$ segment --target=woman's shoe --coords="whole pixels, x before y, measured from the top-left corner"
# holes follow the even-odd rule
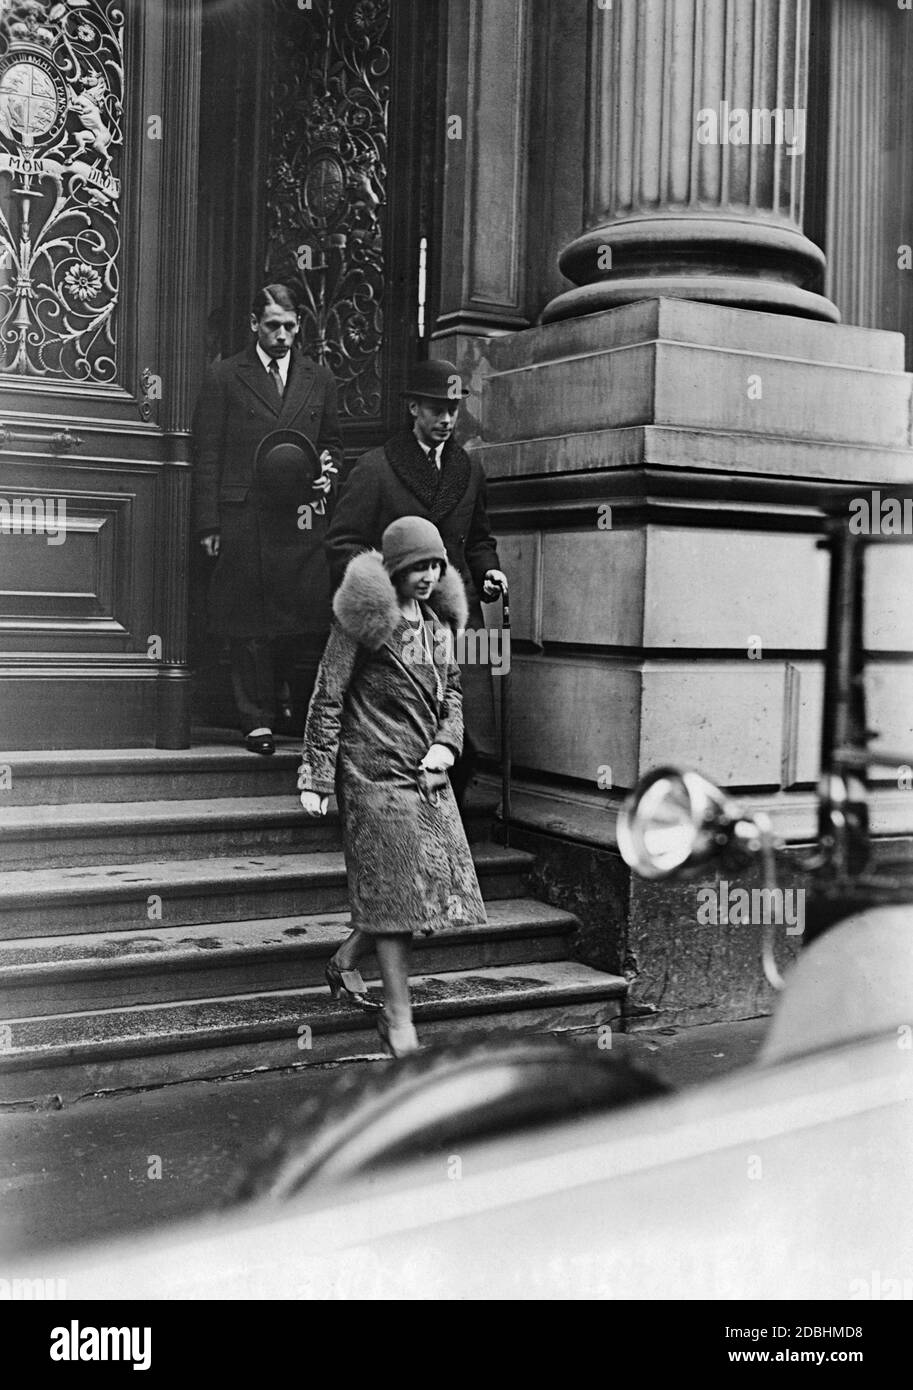
[[[376,1017],[376,1025],[379,1036],[389,1052],[395,1058],[400,1058],[419,1051],[419,1045],[415,1029],[412,1023],[393,1027],[389,1022],[385,1013],[381,1012]]]
[[[275,754],[275,743],[271,731],[264,734],[252,734],[244,736],[244,744],[247,750],[262,755],[269,756]]]
[[[325,968],[325,977],[333,999],[338,1001],[345,993],[354,1004],[367,1011],[380,1011],[383,1005],[368,998],[366,985],[357,969],[340,970],[332,957]]]

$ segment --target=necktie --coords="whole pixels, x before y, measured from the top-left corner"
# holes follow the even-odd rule
[[[272,377],[280,402],[284,396],[282,379],[279,368],[278,362],[275,358],[271,358],[269,365],[269,372]]]
[[[430,447],[427,452],[427,458],[430,464],[440,473],[440,461],[438,452],[436,448]]]

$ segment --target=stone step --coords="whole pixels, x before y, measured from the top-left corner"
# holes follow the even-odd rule
[[[341,851],[321,849],[302,854],[238,856],[0,872],[0,940],[118,931],[138,931],[196,924],[341,911],[348,905],[344,860]],[[522,877],[533,864],[533,855],[484,842],[472,845],[473,858],[486,901],[524,896]]]
[[[340,848],[340,829],[334,802],[326,817],[318,821],[307,817],[287,786],[285,795],[135,802],[21,806],[0,809],[0,859],[5,869],[75,867],[124,863],[136,858],[155,860],[221,857],[237,854],[300,852],[306,847]]]
[[[299,758],[300,740],[278,738],[276,754],[268,758],[247,752],[239,743],[206,742],[186,750],[128,749],[24,751],[0,752],[0,800],[4,806],[175,800],[191,798],[283,795],[293,786]]]
[[[304,848],[341,848],[340,826],[334,797],[325,817],[316,821],[303,813],[290,778],[283,795],[111,803],[107,802],[57,805],[0,806],[0,861],[6,870],[107,865],[143,860],[185,859],[263,853],[300,853]],[[464,815],[469,840],[481,839],[488,835],[497,799],[475,795],[469,798]]]
[[[21,1019],[4,1026],[4,1046],[0,1053],[0,1092],[5,1101],[35,1100],[55,1094],[67,1099],[101,1090],[165,1084],[191,1079],[220,1077],[257,1069],[290,1068],[380,1054],[381,1050],[370,1015],[330,1000],[325,988],[299,989]],[[505,1029],[558,1032],[588,1030],[595,1032],[619,1019],[626,981],[573,962],[558,961],[418,975],[412,982],[417,1027],[424,1043],[446,1042],[464,1033]],[[294,1078],[290,1076],[290,1099],[294,1094]]]
[[[0,1007],[6,1019],[151,1003],[323,985],[326,961],[351,927],[348,912],[165,928],[147,931],[85,934],[0,942]],[[490,902],[487,925],[460,926],[457,922],[415,942],[415,968],[423,973],[556,960],[565,957],[577,922],[573,915],[529,898]],[[367,981],[378,979],[373,955],[361,967]]]

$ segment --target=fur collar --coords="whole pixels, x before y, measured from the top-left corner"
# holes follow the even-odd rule
[[[382,557],[377,550],[368,550],[355,555],[349,563],[333,602],[334,615],[347,634],[371,650],[377,650],[389,641],[402,620],[395,588],[383,565]],[[423,607],[441,622],[457,630],[465,629],[468,619],[468,603],[462,577],[449,563],[439,584]]]
[[[471,467],[468,455],[452,438],[447,441],[442,452],[440,474],[428,461],[412,431],[405,429],[387,441],[383,447],[386,458],[397,477],[420,501],[433,521],[437,522],[447,515],[462,499],[470,483]]]

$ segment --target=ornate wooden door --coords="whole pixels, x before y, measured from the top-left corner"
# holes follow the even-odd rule
[[[426,355],[426,334],[419,331],[419,300],[433,291],[433,256],[423,258],[423,241],[433,247],[436,210],[434,156],[440,128],[437,111],[439,48],[437,0],[234,0],[205,12],[200,207],[200,265],[211,343],[225,353],[239,350],[248,339],[248,305],[258,281],[291,282],[303,307],[302,349],[331,369],[337,377],[347,453],[353,456],[383,439],[399,419],[398,392],[410,359]]]
[[[249,304],[258,285],[276,280],[291,285],[302,307],[302,349],[332,370],[337,380],[344,441],[348,461],[387,438],[403,415],[398,393],[410,361],[427,355],[428,317],[420,324],[421,301],[433,295],[436,206],[434,156],[440,130],[437,107],[439,56],[438,0],[222,0],[204,8],[200,156],[199,282],[203,300],[198,335],[200,362],[239,351],[250,339]],[[219,646],[206,639],[205,596],[211,563],[194,554],[194,651],[201,722],[232,723],[233,709]],[[320,648],[303,648],[297,701],[299,722]]]
[[[6,0],[0,20],[0,746],[18,749],[149,745],[183,747],[189,740],[188,670],[186,666],[188,434],[195,382],[193,301],[201,0]]]

